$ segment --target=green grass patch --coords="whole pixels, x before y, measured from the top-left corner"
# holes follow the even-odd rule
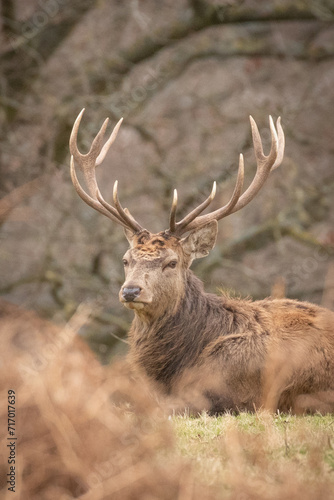
[[[212,418],[205,414],[198,418],[193,418],[186,416],[177,416],[172,419],[177,438],[177,446],[180,454],[192,462],[196,474],[202,482],[214,488],[218,498],[229,499],[239,498],[243,500],[252,499],[324,499],[334,499],[334,416],[312,416],[298,417],[290,415],[279,415],[273,416],[266,413],[249,414],[243,413],[237,416],[227,415]]]

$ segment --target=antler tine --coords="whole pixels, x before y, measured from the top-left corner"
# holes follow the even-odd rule
[[[285,142],[284,139],[284,133],[280,123],[280,116],[277,121],[277,124],[279,135],[277,133],[271,115],[269,118],[271,137],[271,148],[269,153],[267,156],[263,154],[262,141],[255,121],[250,115],[250,120],[252,131],[254,150],[257,163],[257,168],[255,176],[251,184],[242,195],[235,206],[231,213],[234,213],[246,206],[257,194],[264,184],[272,170],[280,165],[283,159]]]
[[[210,194],[204,202],[203,202],[186,216],[179,222],[175,224],[175,227],[174,232],[182,234],[187,226],[198,217],[200,213],[201,213],[210,205],[214,198],[216,193],[216,181],[214,181],[212,189]],[[169,231],[173,232],[171,227]],[[176,211],[176,206],[175,209]]]
[[[205,215],[198,217],[186,226],[181,228],[180,233],[192,230],[199,226],[207,223],[213,220],[219,220],[224,217],[225,217],[231,213],[239,198],[242,190],[244,179],[244,162],[242,153],[239,157],[239,165],[237,179],[233,193],[229,201],[226,205],[215,211]]]
[[[172,205],[170,215],[170,229],[169,229],[171,233],[175,233],[176,229],[176,213],[178,197],[177,195],[177,191],[178,190],[174,189]]]
[[[124,219],[114,207],[107,202],[106,201],[102,196],[99,190],[97,193],[97,199],[100,203],[109,213],[113,213],[116,212],[117,214],[117,222],[118,222],[124,226],[122,227],[130,228],[134,233],[138,232],[142,229],[141,227],[135,220],[131,215],[127,209],[122,209],[125,215]]]
[[[102,146],[102,142],[109,119],[107,118],[102,125],[98,133],[94,139],[87,154],[80,153],[77,146],[77,137],[80,124],[85,108],[83,108],[75,121],[70,138],[70,152],[73,157],[75,162],[79,167],[83,174],[85,183],[92,198],[96,198],[96,193],[98,189],[95,172],[96,161],[101,152]],[[106,155],[106,149],[103,154]]]
[[[117,215],[120,219],[124,226],[130,228],[135,232],[139,232],[143,229],[137,222],[126,208],[124,210],[119,201],[117,191],[118,183],[117,179],[114,184],[113,193],[113,198],[115,206],[117,211]],[[97,195],[98,201],[110,212],[115,211],[115,208],[107,202],[105,200],[102,196],[98,190]]]
[[[117,123],[114,128],[109,138],[102,148],[101,151],[96,160],[95,165],[96,166],[100,165],[103,161],[110,147],[116,138],[117,135],[120,127],[123,121],[122,117]]]
[[[70,169],[72,182],[78,194],[83,201],[87,204],[107,217],[115,222],[120,223],[123,227],[127,227],[125,223],[120,219],[117,213],[113,214],[113,212],[107,209],[103,206],[98,201],[94,199],[84,191],[79,182],[75,171],[74,160],[73,155],[71,155]]]
[[[128,212],[128,215],[120,204],[117,195],[117,181],[116,184],[116,196],[114,191],[114,196],[116,208],[107,203],[102,196],[97,185],[95,169],[104,159],[111,145],[114,142],[123,119],[119,120],[106,143],[102,147],[102,143],[109,119],[105,120],[93,141],[89,151],[86,155],[79,152],[77,145],[77,137],[80,124],[85,108],[79,114],[73,126],[70,138],[71,166],[71,173],[72,181],[77,192],[82,199],[90,206],[114,221],[121,224],[124,227],[129,228],[135,232],[138,232],[143,229]],[[84,191],[77,178],[75,170],[75,164],[77,164],[82,172],[89,194]]]
[[[125,223],[129,225],[136,232],[137,232],[143,229],[135,220],[127,209],[123,209],[118,197],[118,181],[116,180],[114,184],[113,194],[113,198],[114,204],[118,212],[123,219]]]
[[[285,138],[283,129],[281,125],[281,117],[278,117],[276,124],[277,128],[278,147],[278,151],[276,160],[271,168],[271,172],[272,171],[278,167],[279,167],[283,160],[284,153],[285,147]]]
[[[285,142],[283,129],[279,117],[276,122],[277,132],[271,116],[269,118],[271,137],[271,148],[269,154],[266,156],[263,151],[262,142],[258,128],[254,120],[250,115],[250,119],[254,149],[257,163],[257,170],[254,178],[251,184],[241,196],[244,177],[244,164],[243,155],[240,153],[238,175],[234,191],[230,200],[225,206],[215,211],[205,215],[199,216],[202,210],[208,206],[211,195],[204,203],[194,210],[180,222],[174,224],[174,229],[170,226],[170,232],[180,235],[196,228],[213,220],[219,220],[228,215],[236,212],[248,204],[254,198],[265,182],[271,171],[278,167],[281,163],[283,159]],[[175,217],[175,208],[173,217]]]

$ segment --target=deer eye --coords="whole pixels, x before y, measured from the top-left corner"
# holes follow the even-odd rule
[[[128,265],[128,260],[127,259],[123,259],[123,265],[126,266]]]
[[[177,261],[176,260],[172,260],[172,261],[168,263],[166,267],[174,269],[174,267],[175,269],[177,265]]]

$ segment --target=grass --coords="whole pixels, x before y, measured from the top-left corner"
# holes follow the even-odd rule
[[[237,416],[229,415],[213,417],[204,414],[199,418],[190,418],[186,416],[177,416],[172,419],[176,434],[179,453],[192,462],[195,476],[201,478],[202,482],[215,488],[218,498],[263,499],[328,499],[334,499],[334,416],[309,416],[299,417],[288,415],[278,415],[274,416],[264,413],[252,414],[244,413]]]

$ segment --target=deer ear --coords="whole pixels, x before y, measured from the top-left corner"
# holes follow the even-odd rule
[[[190,233],[187,237],[181,240],[182,246],[184,250],[185,254],[189,255],[190,260],[189,265],[195,259],[204,257],[208,255],[211,250],[215,245],[217,237],[218,229],[218,224],[216,220],[213,220],[206,224],[197,228]]]

